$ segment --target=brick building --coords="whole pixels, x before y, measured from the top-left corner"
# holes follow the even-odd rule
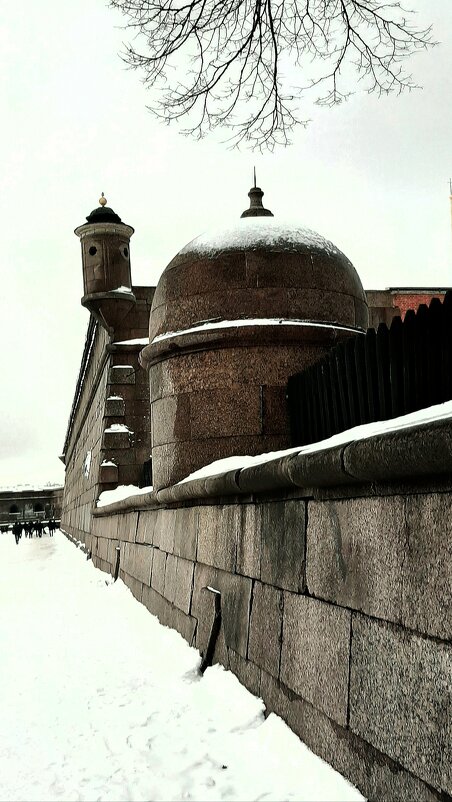
[[[37,487],[33,488],[0,489],[0,524],[14,523],[15,520],[30,520],[54,518],[56,520],[60,520],[63,495],[63,487]]]
[[[379,323],[383,322],[389,325],[394,316],[400,315],[404,319],[406,312],[410,309],[417,310],[421,304],[429,304],[433,298],[438,298],[442,299],[449,288],[425,287],[393,287],[383,290],[366,290],[366,294],[369,307],[369,325],[374,328],[378,327]]]

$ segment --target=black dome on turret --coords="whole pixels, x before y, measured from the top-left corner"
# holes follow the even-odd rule
[[[90,215],[86,217],[87,223],[122,223],[121,218],[110,207],[104,206],[99,206],[90,213]]]

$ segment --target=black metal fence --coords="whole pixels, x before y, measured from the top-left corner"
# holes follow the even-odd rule
[[[335,347],[320,362],[290,378],[288,382],[288,398],[292,445],[304,445],[321,440],[357,425],[382,420],[386,420],[452,399],[452,291],[448,291],[442,303],[438,298],[432,299],[429,306],[422,304],[417,311],[409,310],[403,320],[395,316],[389,329],[384,323]]]

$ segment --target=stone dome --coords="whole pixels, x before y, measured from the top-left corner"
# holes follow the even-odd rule
[[[157,335],[184,330],[204,321],[246,318],[275,318],[317,321],[361,328],[367,328],[368,316],[366,297],[359,277],[351,262],[335,245],[319,234],[296,223],[287,223],[270,216],[241,217],[230,224],[198,236],[181,249],[162,274],[155,293],[150,320],[150,343]]]
[[[262,190],[255,186],[250,191],[250,208],[239,220],[198,237],[183,247],[163,272],[155,292],[150,317],[150,343],[140,352],[140,364],[150,370],[153,483],[157,489],[175,484],[203,466],[225,457],[276,451],[291,446],[291,437],[286,395],[288,377],[318,362],[334,345],[352,338],[367,325],[367,302],[360,280],[350,261],[329,241],[303,226],[278,221],[262,204]]]

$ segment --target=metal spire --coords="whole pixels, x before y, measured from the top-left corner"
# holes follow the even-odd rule
[[[254,186],[249,190],[248,196],[250,199],[250,207],[242,213],[241,217],[246,217],[273,216],[272,212],[264,207],[262,203],[262,198],[264,194],[260,187],[257,186],[256,181],[256,169],[254,166],[253,171]]]

